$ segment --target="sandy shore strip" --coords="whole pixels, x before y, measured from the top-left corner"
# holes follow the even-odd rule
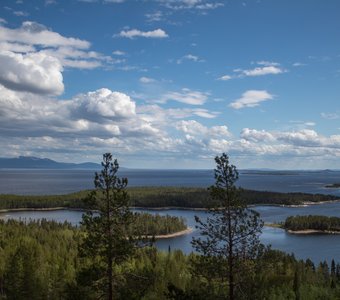
[[[193,232],[193,228],[191,227],[187,227],[187,229],[177,232],[165,235],[158,235],[154,236],[156,240],[157,239],[163,239],[172,238],[180,236],[189,234]],[[148,238],[152,238],[152,236],[148,236]]]

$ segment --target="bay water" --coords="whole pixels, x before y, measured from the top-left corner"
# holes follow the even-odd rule
[[[94,171],[90,170],[15,170],[0,170],[0,194],[29,194],[33,195],[54,194],[63,194],[92,188]],[[332,194],[340,197],[340,189],[334,188],[327,188],[326,185],[340,182],[340,171],[241,171],[238,183],[242,187],[250,189],[283,192],[298,192]],[[340,235],[315,234],[309,235],[296,235],[287,233],[283,230],[278,228],[265,227],[261,236],[261,241],[265,244],[288,253],[293,253],[297,258],[304,259],[310,258],[317,263],[324,260],[329,261],[333,258],[340,263]],[[129,180],[129,186],[186,186],[207,187],[213,183],[213,172],[209,170],[122,170],[120,176],[126,176]],[[283,222],[289,215],[303,215],[314,214],[340,217],[340,202],[334,202],[300,207],[258,206],[253,207],[260,213],[262,219],[267,223]],[[189,226],[194,228],[193,233],[173,238],[158,240],[155,245],[161,250],[180,249],[187,253],[193,251],[191,244],[192,237],[199,237],[199,231],[195,230],[195,223],[194,216],[198,215],[202,219],[206,218],[206,213],[202,211],[182,210],[163,210],[159,211],[144,209],[143,211],[163,215],[167,214],[184,218]],[[23,219],[27,220],[44,218],[61,222],[68,221],[75,225],[80,223],[82,211],[66,210],[58,210],[56,211],[32,211],[8,212],[0,213],[0,219]]]

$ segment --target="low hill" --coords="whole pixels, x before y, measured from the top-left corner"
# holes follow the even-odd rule
[[[16,158],[0,158],[0,168],[12,168],[19,169],[17,168],[26,169],[99,169],[101,165],[89,162],[76,164],[77,163],[64,163],[45,158],[41,158],[24,156],[20,156]]]

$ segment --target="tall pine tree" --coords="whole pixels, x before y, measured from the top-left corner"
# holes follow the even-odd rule
[[[128,182],[126,178],[119,178],[117,174],[119,167],[117,160],[113,160],[110,152],[103,155],[102,169],[100,173],[96,173],[94,182],[95,186],[95,190],[89,195],[88,202],[91,209],[83,215],[82,224],[86,234],[80,247],[80,254],[88,259],[87,278],[91,282],[93,287],[97,290],[100,297],[110,300],[114,299],[114,290],[119,284],[119,276],[115,276],[113,269],[123,262],[127,260],[132,253],[134,248],[134,240],[128,233],[128,227],[133,220],[133,215],[129,208],[129,199],[126,188]]]
[[[239,191],[235,184],[238,179],[238,172],[235,166],[229,163],[229,159],[227,154],[223,153],[222,155],[215,158],[216,165],[215,174],[215,185],[210,188],[211,199],[215,206],[209,210],[209,214],[206,220],[201,220],[196,215],[197,228],[200,230],[202,238],[194,238],[192,243],[197,252],[202,254],[198,269],[199,270],[209,276],[208,269],[212,270],[217,281],[221,283],[222,290],[226,290],[224,286],[228,287],[228,299],[232,300],[238,298],[236,295],[244,292],[244,282],[249,274],[254,265],[253,261],[258,255],[263,247],[260,243],[259,238],[263,224],[259,217],[258,213],[252,210],[248,209],[239,196]],[[222,291],[223,294],[227,297],[227,293]]]

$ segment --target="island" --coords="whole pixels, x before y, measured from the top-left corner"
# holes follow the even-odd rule
[[[133,207],[160,209],[178,208],[185,209],[206,209],[212,206],[217,206],[219,203],[213,203],[210,198],[208,189],[195,187],[132,187],[127,189],[131,200],[129,204]],[[73,209],[88,209],[85,200],[90,191],[86,190],[63,195],[18,195],[0,194],[0,210],[25,209],[54,209],[58,208]],[[302,205],[320,203],[325,203],[339,200],[339,196],[319,194],[297,193],[283,193],[267,191],[258,191],[239,188],[239,193],[240,197],[248,205]]]
[[[302,216],[298,215],[296,216],[291,216],[286,219],[284,223],[282,223],[281,227],[290,233],[299,234],[313,234],[317,233],[330,234],[340,234],[340,217],[331,217],[319,215],[310,215]]]
[[[328,184],[324,187],[329,188],[340,188],[340,183],[335,183],[331,184]]]

